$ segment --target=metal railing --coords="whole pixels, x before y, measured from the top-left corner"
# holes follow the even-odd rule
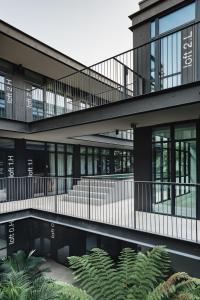
[[[30,122],[31,121],[63,114],[75,111],[103,105],[151,93],[197,81],[200,79],[199,68],[200,70],[199,49],[199,37],[200,23],[188,24],[183,28],[164,35],[138,47],[127,51],[88,67],[70,74],[57,80],[48,80],[44,86],[36,87],[26,84],[27,88],[24,90],[15,87],[11,79],[6,79],[4,83],[0,83],[0,117],[8,118]]]
[[[182,29],[171,32],[133,49],[127,51],[69,75],[54,82],[49,82],[47,86],[51,89],[63,93],[63,89],[73,87],[71,93],[76,101],[80,101],[85,108],[103,105],[139,96],[153,92],[174,87],[199,80],[198,68],[199,62],[198,57],[199,45],[199,23],[195,23],[186,26]]]
[[[73,178],[43,177],[13,177],[13,178],[0,178],[0,213],[2,213],[30,208],[42,210],[108,224],[179,239],[200,243],[200,222],[198,210],[198,199],[200,184],[173,183],[149,182],[137,182],[132,179],[116,178],[117,179],[96,177],[82,178],[77,179]]]

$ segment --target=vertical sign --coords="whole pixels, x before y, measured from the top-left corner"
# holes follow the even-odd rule
[[[12,79],[6,78],[5,79],[5,92],[6,108],[6,117],[11,118],[13,118],[13,114],[12,116],[13,110],[13,84]]]
[[[28,177],[32,177],[33,175],[33,160],[31,159],[27,159],[27,171]]]
[[[8,167],[8,176],[9,178],[13,178],[15,175],[15,164],[14,155],[8,155],[7,163]]]
[[[193,81],[194,79],[194,31],[192,27],[190,27],[188,28],[183,30],[182,33],[182,84],[188,83]]]
[[[51,236],[50,234],[51,238],[51,239],[55,239],[55,224],[54,223],[50,223],[50,230]]]
[[[26,113],[26,121],[31,121],[32,119],[32,91],[30,89],[26,89],[25,98],[26,96],[26,107],[25,105]]]
[[[13,221],[9,221],[11,222],[8,222],[8,245],[10,246],[14,246],[15,244],[15,223]]]
[[[26,93],[26,108],[28,109],[32,109],[32,94],[31,90],[28,90],[27,88]]]
[[[8,78],[5,79],[5,83],[6,87],[5,85],[6,99],[8,104],[12,104],[13,102],[13,91],[12,80]]]

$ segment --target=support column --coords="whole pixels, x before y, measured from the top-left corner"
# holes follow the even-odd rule
[[[23,139],[19,139],[15,140],[15,151],[16,155],[15,159],[16,165],[16,177],[26,176],[27,175],[26,168],[26,141]]]
[[[81,174],[80,169],[80,145],[74,145],[74,152],[73,156],[74,154],[73,161],[73,178],[80,178],[81,175],[80,172]]]
[[[135,210],[146,211],[151,211],[152,193],[152,187],[150,184],[140,183],[143,181],[152,181],[152,131],[150,126],[145,128],[136,128],[134,132],[134,177],[135,183],[134,198],[134,202]]]

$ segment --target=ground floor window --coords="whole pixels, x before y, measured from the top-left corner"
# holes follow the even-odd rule
[[[114,153],[114,172],[119,174],[126,173],[132,173],[133,171],[133,152],[128,150],[115,150]]]
[[[48,184],[47,191],[50,194],[59,193],[57,194],[65,193],[68,189],[72,187],[73,169],[74,149],[72,145],[60,144],[26,141],[27,165],[27,176],[52,177],[52,178]]]
[[[87,175],[93,175],[110,174],[110,170],[111,170],[110,166],[111,162],[110,157],[111,150],[110,149],[106,149],[94,147],[90,147],[82,146],[80,148],[80,166],[81,174],[82,176]]]
[[[153,171],[152,176],[155,183],[153,187],[153,210],[160,213],[173,214],[179,216],[196,217],[196,199],[197,193],[196,186],[192,185],[197,182],[197,171],[196,128],[196,123],[187,123],[189,124],[173,125],[167,127],[154,129],[152,133],[152,169]]]
[[[115,174],[129,173],[133,173],[133,151],[127,150],[108,149],[92,147],[80,146],[80,165],[81,175],[103,175],[117,173]]]

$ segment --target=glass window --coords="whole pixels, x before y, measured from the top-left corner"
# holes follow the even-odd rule
[[[26,141],[26,149],[35,150],[45,150],[45,143],[39,142]]]
[[[93,173],[93,156],[92,155],[88,155],[88,175],[92,175]]]
[[[166,141],[171,139],[170,132],[170,128],[168,127],[164,128],[161,128],[153,130],[152,134],[152,138],[153,142]]]
[[[32,110],[33,120],[36,120],[42,118],[44,115],[43,96],[43,90],[39,88],[32,86]]]
[[[55,94],[53,92],[49,91],[47,91],[46,94],[46,111],[47,117],[50,117],[55,115]]]
[[[69,154],[67,156],[67,175],[72,175],[73,173],[73,156]]]
[[[195,124],[190,124],[192,125],[180,125],[176,126],[175,131],[175,139],[178,140],[191,139],[195,139],[196,137],[196,128]]]
[[[64,145],[60,144],[57,144],[57,151],[60,152],[64,152]]]
[[[177,32],[161,39],[161,45],[160,43],[161,48],[160,67],[160,84],[161,89],[171,88],[172,87],[177,86],[181,84],[181,32]]]
[[[55,144],[47,143],[47,150],[50,151],[55,151]]]
[[[60,115],[65,113],[65,101],[64,96],[60,95],[57,94],[56,97],[56,111],[57,115]]]
[[[0,75],[0,90],[3,91],[5,90],[5,77]]]
[[[55,163],[55,152],[50,152],[49,155],[49,168],[48,175],[51,176],[56,176]]]
[[[191,217],[196,217],[196,187],[191,185],[191,183],[196,183],[197,160],[196,139],[196,128],[195,124],[188,124],[177,125],[173,128],[161,128],[153,131],[152,144],[153,155],[152,159],[153,181],[157,182],[153,189],[153,211],[172,214],[171,205],[173,200],[175,204],[175,215]],[[163,184],[163,182],[172,182],[170,181],[176,182],[174,194],[172,191],[172,186],[168,184]],[[170,138],[170,131],[174,135],[175,141]],[[175,160],[172,161],[172,155],[175,155]]]
[[[81,154],[85,154],[86,152],[86,147],[80,147],[80,152]]]
[[[186,23],[193,21],[195,18],[195,2],[192,3],[171,13],[159,19],[159,34],[161,34],[168,31],[173,29]]]
[[[68,145],[66,146],[67,150],[67,153],[73,153],[73,146],[72,145]]]
[[[0,148],[9,149],[13,149],[15,148],[15,144],[14,140],[8,139],[6,139],[0,138]]]
[[[86,156],[85,155],[81,155],[81,175],[86,175]]]
[[[93,148],[92,147],[88,147],[88,154],[93,154]]]
[[[4,76],[0,76],[0,117],[5,117],[6,109],[5,90],[6,90],[5,85],[5,78]]]
[[[60,176],[65,176],[65,172],[64,157],[64,153],[58,153],[57,156],[57,175]]]
[[[66,112],[71,112],[73,109],[72,99],[68,97],[66,99]]]
[[[155,23],[155,21],[154,21],[152,22],[151,23],[151,38],[154,38],[156,34]]]

